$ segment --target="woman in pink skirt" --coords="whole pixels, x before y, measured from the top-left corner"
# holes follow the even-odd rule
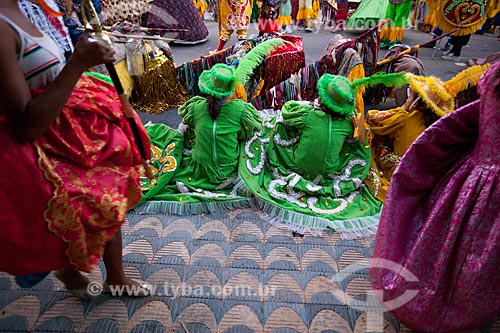
[[[373,288],[379,291],[380,301],[388,302],[399,297],[400,302],[392,312],[399,320],[412,329],[430,332],[445,332],[477,328],[500,314],[500,63],[499,61],[482,76],[478,85],[480,100],[467,105],[438,120],[417,139],[406,153],[393,176],[382,212],[369,274]],[[413,293],[411,298],[403,301],[402,294]]]

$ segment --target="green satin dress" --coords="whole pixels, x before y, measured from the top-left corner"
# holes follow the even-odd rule
[[[216,120],[212,120],[207,110],[207,103],[205,98],[196,95],[179,108],[179,113],[183,123],[189,127],[184,136],[182,160],[178,164],[175,172],[171,177],[167,185],[159,190],[142,205],[137,209],[148,212],[154,212],[171,213],[185,215],[248,206],[252,199],[237,193],[238,185],[241,181],[238,175],[238,161],[243,145],[261,126],[261,119],[257,111],[251,104],[238,100],[222,103],[219,116]]]
[[[319,232],[325,229],[331,229],[341,232],[346,237],[351,238],[373,234],[378,223],[381,203],[372,196],[363,183],[369,171],[370,165],[370,147],[353,138],[354,127],[350,118],[334,118],[322,111],[300,102],[291,101],[284,105],[282,111],[272,118],[264,119],[262,128],[246,145],[240,161],[240,174],[246,185],[247,190],[254,194],[260,207],[272,216],[271,221],[284,224],[294,231],[302,233],[306,231]]]

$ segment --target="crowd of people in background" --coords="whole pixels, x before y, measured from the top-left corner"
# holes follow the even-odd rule
[[[388,23],[383,26],[381,33],[382,43],[380,48],[385,49],[403,42],[405,29],[415,20],[415,14],[409,17],[413,7],[417,13],[414,2],[409,0],[378,0],[350,3],[346,0],[259,0],[252,3],[248,2],[243,4],[245,16],[237,20],[243,26],[237,31],[241,31],[240,37],[244,35],[249,23],[257,23],[259,35],[281,33],[291,34],[295,29],[299,31],[312,32],[317,24],[322,24],[331,27],[331,31],[336,33],[345,29],[356,30],[366,29],[379,23],[384,19],[391,19]],[[466,33],[453,33],[448,39],[444,46],[443,60],[460,60],[461,50],[468,42],[472,33],[481,35],[485,33],[495,33],[495,28],[500,25],[500,13],[493,17],[485,17],[481,26]],[[222,25],[229,14],[226,9],[221,9],[220,13],[221,17],[217,16],[217,2],[221,8],[226,8],[225,0],[218,1],[195,0],[196,7],[200,10],[200,15],[205,19],[205,10],[213,20],[222,20]],[[424,19],[433,27],[432,36],[437,37],[450,30],[445,31],[436,24],[432,24],[432,18]],[[227,31],[223,29],[221,33],[222,40],[227,40]],[[436,43],[430,43],[424,47],[434,47]],[[435,14],[427,13],[428,18]],[[321,15],[321,22],[317,20]]]

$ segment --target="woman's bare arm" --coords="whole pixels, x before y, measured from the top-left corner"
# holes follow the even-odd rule
[[[3,79],[3,83],[0,87],[0,111],[6,114],[12,126],[13,131],[21,140],[33,141],[41,135],[56,119],[69,97],[76,83],[84,71],[95,65],[114,61],[114,52],[99,43],[89,41],[89,33],[84,33],[76,47],[75,52],[69,59],[66,65],[57,78],[39,95],[33,98],[20,68],[16,53],[18,42],[17,33],[4,22],[0,22],[0,71],[0,75]]]

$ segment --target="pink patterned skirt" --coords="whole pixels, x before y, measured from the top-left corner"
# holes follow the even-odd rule
[[[88,273],[96,266],[103,254],[105,243],[117,232],[124,221],[127,210],[137,203],[141,195],[138,172],[141,159],[127,120],[121,112],[121,106],[113,86],[92,76],[84,75],[77,84],[72,94],[57,120],[34,144],[18,142],[11,134],[6,118],[0,114],[0,140],[3,146],[0,152],[1,187],[0,200],[1,217],[0,240],[0,270],[16,275],[24,275],[71,267]],[[149,143],[145,130],[140,126],[145,145]]]

